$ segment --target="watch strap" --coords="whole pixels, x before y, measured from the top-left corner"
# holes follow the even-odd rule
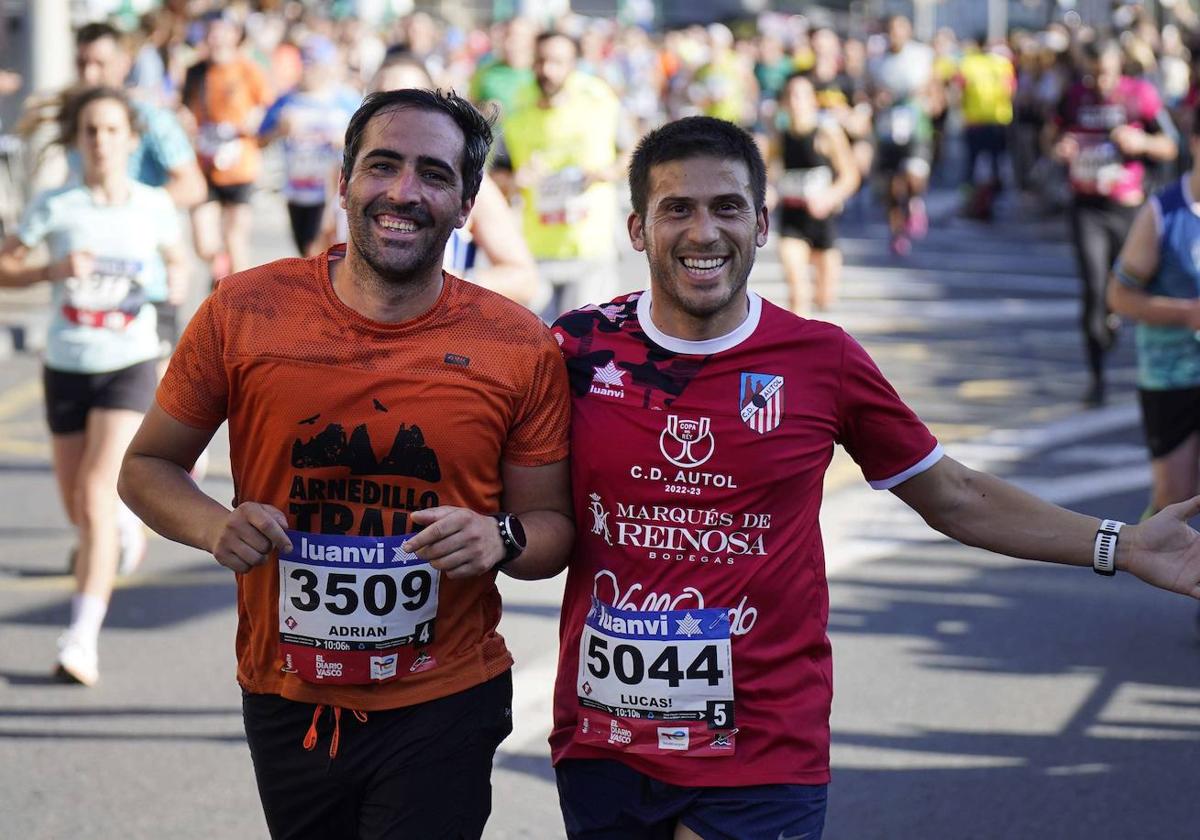
[[[1115,560],[1120,531],[1125,523],[1114,520],[1106,519],[1101,522],[1095,537],[1093,551],[1093,570],[1098,574],[1105,576],[1112,576],[1116,573]]]

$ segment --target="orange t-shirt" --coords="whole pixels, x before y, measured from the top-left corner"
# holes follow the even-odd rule
[[[252,137],[241,137],[231,140],[221,137],[216,127],[222,124],[245,130],[247,121],[255,109],[265,107],[272,102],[271,90],[264,74],[256,63],[244,56],[223,64],[208,63],[203,70],[203,83],[190,90],[184,104],[194,113],[199,129],[197,149],[202,169],[213,184],[224,186],[252,183],[258,178],[261,168],[261,155],[256,139]]]
[[[313,533],[379,536],[409,533],[408,512],[437,505],[455,505],[481,512],[497,511],[501,494],[501,461],[526,467],[554,463],[567,457],[569,410],[566,371],[555,340],[535,315],[497,294],[447,274],[438,302],[422,316],[396,325],[371,321],[343,304],[332,289],[328,253],[310,259],[284,259],[226,278],[202,305],[181,339],[157,394],[158,403],[169,415],[192,427],[214,430],[227,419],[236,500],[267,503],[286,513],[291,529]],[[368,711],[411,705],[461,691],[497,676],[513,663],[497,627],[502,609],[494,575],[440,581],[436,636],[426,650],[433,667],[383,683],[367,685],[317,685],[281,670],[278,561],[275,557],[238,579],[237,681],[248,691]],[[400,449],[417,454],[421,457],[395,458]]]

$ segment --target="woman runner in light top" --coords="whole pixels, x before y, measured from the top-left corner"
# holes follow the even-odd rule
[[[77,147],[83,162],[82,183],[42,192],[30,202],[17,235],[9,237],[0,251],[0,286],[25,286],[40,282],[52,282],[52,308],[43,373],[47,419],[52,435],[53,463],[66,515],[77,530],[78,548],[70,624],[59,640],[57,674],[70,681],[92,686],[98,679],[98,638],[118,567],[117,481],[121,457],[153,398],[159,349],[153,300],[177,298],[186,287],[187,263],[175,208],[166,190],[137,183],[128,175],[128,160],[137,142],[135,113],[123,91],[99,87],[84,89],[67,101],[60,117],[60,142]],[[33,250],[44,243],[50,253],[48,265],[32,259]]]

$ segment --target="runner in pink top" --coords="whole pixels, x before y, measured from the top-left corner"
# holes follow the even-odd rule
[[[1149,82],[1121,75],[1122,53],[1115,41],[1090,42],[1083,47],[1082,80],[1071,86],[1063,97],[1055,123],[1058,135],[1053,154],[1067,165],[1073,196],[1070,219],[1081,279],[1083,296],[1082,325],[1091,381],[1084,400],[1092,406],[1105,402],[1104,360],[1115,339],[1115,322],[1104,305],[1108,274],[1129,230],[1138,206],[1143,202],[1146,161],[1173,161],[1177,152],[1175,133],[1157,90]]]

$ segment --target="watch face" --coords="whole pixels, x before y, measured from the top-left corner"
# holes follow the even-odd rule
[[[514,515],[510,515],[507,519],[509,530],[514,542],[519,546],[522,551],[527,547],[527,539],[525,530],[521,522],[518,517]]]

